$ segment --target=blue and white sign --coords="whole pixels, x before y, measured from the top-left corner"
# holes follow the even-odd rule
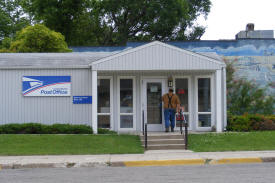
[[[92,104],[92,96],[73,96],[73,104]]]
[[[23,76],[22,81],[22,91],[24,96],[70,96],[71,94],[71,76]]]

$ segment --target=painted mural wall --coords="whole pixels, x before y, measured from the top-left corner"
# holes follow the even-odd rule
[[[191,42],[187,45],[188,42],[182,43],[176,42],[171,44],[176,46],[196,52],[214,52],[221,56],[224,60],[228,61],[233,62],[236,69],[236,78],[245,78],[252,81],[257,83],[261,87],[268,87],[268,94],[275,95],[275,40],[240,40],[236,41],[209,41]]]

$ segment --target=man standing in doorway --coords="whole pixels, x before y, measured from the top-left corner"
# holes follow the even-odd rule
[[[162,100],[164,104],[164,110],[165,124],[165,128],[166,128],[165,132],[169,132],[169,131],[170,121],[171,123],[171,132],[174,132],[175,122],[175,113],[178,112],[178,111],[180,107],[180,102],[179,97],[175,94],[173,93],[173,89],[169,89],[169,93],[165,94],[162,96]]]

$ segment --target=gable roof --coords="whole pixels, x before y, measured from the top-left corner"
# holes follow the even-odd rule
[[[105,58],[100,59],[90,64],[93,70],[111,71],[112,70],[215,70],[225,66],[225,64],[219,57],[215,57],[192,52],[170,45],[157,41],[155,41],[138,47],[123,51]]]

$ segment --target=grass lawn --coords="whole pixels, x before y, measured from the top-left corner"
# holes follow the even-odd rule
[[[96,154],[113,154],[136,153],[143,153],[144,151],[138,136],[128,135],[0,135],[0,155],[73,155]]]
[[[215,133],[199,134],[189,134],[189,149],[198,152],[203,152],[226,151],[243,151],[266,150],[275,150],[275,131],[266,131],[262,132],[228,132],[219,134]]]

